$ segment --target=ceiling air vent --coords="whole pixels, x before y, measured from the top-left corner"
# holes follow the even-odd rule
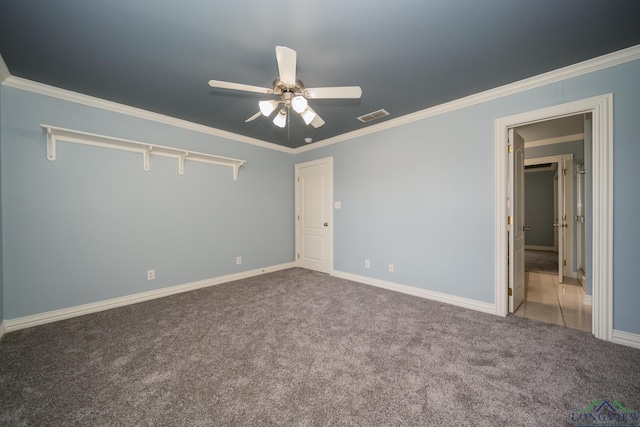
[[[388,116],[389,114],[386,110],[382,109],[357,117],[358,120],[365,123],[378,119],[382,117]]]

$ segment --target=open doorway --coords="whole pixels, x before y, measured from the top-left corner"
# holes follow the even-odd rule
[[[575,189],[576,189],[575,162],[584,163],[584,138],[582,133],[567,136],[566,141],[527,149],[525,144],[525,212],[527,233],[525,242],[527,271],[535,271],[558,275],[558,283],[564,283],[566,277],[577,278],[577,270],[575,261],[576,243],[576,225],[574,216],[576,200]],[[541,122],[539,126],[555,126],[554,121]],[[556,152],[559,154],[543,157],[532,157],[540,154],[543,147],[542,155]],[[584,116],[578,116],[579,126],[583,126]]]
[[[514,314],[536,320],[591,332],[592,320],[590,300],[585,298],[587,291],[577,279],[578,273],[575,254],[577,245],[576,196],[577,176],[574,172],[578,164],[584,164],[585,139],[589,139],[590,112],[551,119],[513,128],[524,139],[524,176],[525,284],[525,299],[519,308],[513,308]]]
[[[525,237],[525,271],[546,274],[557,274],[559,270],[558,227],[558,162],[555,158],[550,161],[537,158],[527,158],[525,162],[525,214],[527,230]]]
[[[496,277],[496,314],[505,316],[509,313],[511,297],[512,278],[518,269],[513,266],[515,258],[509,256],[514,245],[513,235],[523,224],[518,227],[512,223],[514,216],[513,189],[515,181],[511,166],[515,162],[512,153],[516,151],[508,137],[513,128],[568,116],[591,113],[591,123],[585,126],[591,134],[590,142],[585,140],[585,163],[592,167],[585,167],[586,183],[591,182],[592,188],[585,188],[585,196],[592,213],[591,217],[587,216],[584,223],[585,235],[585,271],[586,289],[591,289],[592,301],[592,333],[598,338],[608,340],[613,338],[613,316],[612,305],[613,277],[613,250],[612,245],[613,227],[611,203],[612,196],[613,172],[611,163],[613,148],[612,121],[612,96],[609,94],[496,119],[495,126],[495,174],[496,214],[495,219],[496,241],[495,265]],[[524,175],[524,162],[522,162],[522,175]]]

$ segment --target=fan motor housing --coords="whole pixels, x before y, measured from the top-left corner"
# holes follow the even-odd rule
[[[301,95],[306,97],[304,98],[309,98],[305,93],[305,89],[303,83],[298,79],[296,79],[296,84],[292,86],[293,85],[287,85],[277,78],[273,82],[273,90],[274,94],[282,96],[286,93],[290,93],[294,95]]]

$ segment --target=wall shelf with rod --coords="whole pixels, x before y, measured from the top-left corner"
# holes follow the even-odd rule
[[[143,157],[143,170],[150,171],[150,159],[152,155],[176,158],[178,162],[178,171],[180,175],[184,175],[184,165],[187,160],[227,166],[233,168],[233,179],[237,180],[239,168],[247,161],[169,147],[117,138],[45,125],[41,125],[47,136],[47,160],[56,161],[56,143],[60,140],[68,142],[141,153]]]

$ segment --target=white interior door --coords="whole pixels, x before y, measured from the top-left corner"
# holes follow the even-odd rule
[[[565,240],[566,219],[565,208],[565,177],[563,172],[564,168],[564,162],[560,161],[557,176],[558,178],[557,189],[557,208],[558,210],[556,214],[557,219],[553,226],[557,228],[558,244],[558,277],[559,283],[563,283],[564,279]]]
[[[510,147],[509,162],[509,186],[509,215],[512,223],[508,225],[509,229],[509,286],[510,290],[509,301],[509,313],[515,312],[525,299],[525,266],[524,262],[525,250],[525,215],[524,156],[524,139],[511,128],[509,132],[509,143]]]
[[[332,254],[333,250],[332,235],[332,158],[328,158],[296,165],[296,252],[297,264],[302,267],[330,274],[332,267]]]

